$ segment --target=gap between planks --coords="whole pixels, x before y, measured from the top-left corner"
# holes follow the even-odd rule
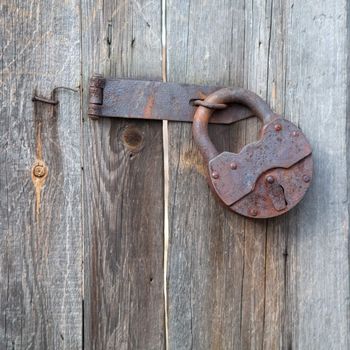
[[[169,148],[168,125],[168,121],[164,120],[162,124],[163,146],[163,156],[164,178],[164,231],[163,265],[163,278],[164,306],[164,322],[165,344],[165,350],[169,350],[168,333],[168,302],[167,275],[169,240],[169,218],[168,214],[169,204]],[[167,82],[167,51],[166,38],[167,34],[166,29],[166,0],[162,0],[161,5],[161,28],[162,62],[162,78],[163,82]]]

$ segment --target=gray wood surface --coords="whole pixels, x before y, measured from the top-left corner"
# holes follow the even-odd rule
[[[170,122],[170,255],[168,268],[169,300],[169,345],[174,349],[349,349],[349,275],[346,139],[346,63],[347,57],[346,2],[312,1],[308,2],[276,1],[233,2],[227,1],[168,1],[167,27],[168,78],[173,81],[197,83],[221,83],[248,88],[267,100],[274,109],[299,125],[309,138],[314,148],[315,166],[315,180],[303,203],[284,217],[266,221],[254,221],[241,218],[223,209],[213,198],[203,176],[206,171],[197,149],[192,143],[190,126]],[[236,151],[257,137],[257,121],[250,120],[230,127],[211,127],[212,135],[219,149]]]
[[[84,343],[86,349],[164,349],[163,252],[163,195],[162,124],[158,122],[113,120],[106,119],[97,121],[86,119],[84,125],[84,214],[85,256]],[[88,87],[88,78],[95,72],[114,77],[127,77],[161,79],[161,48],[160,3],[143,1],[96,1],[83,2],[82,13],[82,49],[84,100],[84,118],[86,118],[86,106]]]
[[[82,279],[81,266],[82,258],[80,148],[80,104],[79,93],[59,89],[54,97],[50,94],[56,86],[78,87],[80,82],[80,18],[78,1],[52,1],[18,2],[3,0],[0,6],[1,83],[0,156],[0,349],[80,349],[82,336]],[[48,171],[47,176],[40,179],[32,178],[32,167],[38,160],[45,163]],[[59,106],[31,102],[34,93],[44,97],[59,99]]]
[[[297,209],[287,222],[290,233],[288,237],[289,264],[287,266],[287,307],[289,344],[300,349],[314,348],[323,349],[350,349],[349,334],[349,218],[347,185],[348,181],[347,146],[347,97],[349,93],[347,89],[348,78],[347,59],[349,52],[349,38],[347,34],[346,1],[329,2],[325,1],[314,1],[302,4],[295,3],[286,14],[287,41],[286,52],[286,86],[285,109],[286,114],[305,131],[313,146],[315,166],[315,177],[312,188],[306,199]]]
[[[165,0],[167,80],[175,82],[239,86],[252,90],[268,101],[273,109],[301,127],[314,148],[315,176],[312,186],[302,203],[288,214],[276,219],[257,221],[245,219],[226,210],[215,200],[205,180],[206,167],[192,139],[191,125],[169,122],[169,208],[164,207],[164,177],[162,124],[158,122],[114,120],[89,121],[86,114],[89,77],[96,72],[112,76],[162,80],[161,1],[135,0],[65,0],[34,0],[30,2],[2,0],[0,7],[1,82],[0,166],[0,349],[165,349],[170,350],[243,349],[350,349],[350,320],[348,165],[349,52],[348,5],[346,0],[332,1],[321,0],[293,1]],[[253,118],[230,126],[210,125],[210,134],[219,150],[239,151],[244,145],[258,138],[259,122]],[[169,258],[167,268],[167,306],[164,300],[163,232],[164,212],[169,214]],[[32,102],[33,93],[60,101],[58,106]],[[41,164],[48,174],[40,178],[33,176],[33,167]],[[81,94],[61,89],[51,93],[55,86],[81,87]],[[165,324],[165,307],[169,313]]]

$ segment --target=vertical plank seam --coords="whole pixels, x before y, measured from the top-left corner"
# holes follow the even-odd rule
[[[261,349],[263,350],[265,349],[265,345],[266,317],[266,301],[267,275],[267,258],[268,252],[267,248],[268,230],[268,220],[265,220],[265,242],[264,253],[265,257],[264,266],[264,293],[263,312],[263,317],[262,336],[262,340]]]
[[[243,345],[242,331],[243,333],[243,309],[244,297],[243,299],[244,291],[245,266],[245,258],[246,248],[245,244],[246,236],[247,224],[247,220],[244,220],[243,228],[244,226],[243,239],[242,262],[242,271],[240,291],[240,317],[239,321],[240,333],[239,331],[240,337],[240,344]],[[247,13],[246,9],[247,7],[246,0],[244,0],[244,43],[243,48],[244,46],[243,53],[243,73],[245,70],[246,48],[246,39],[247,41],[246,34],[246,17]],[[247,142],[247,120],[244,120],[244,146]],[[246,88],[247,85],[247,76],[244,72],[243,78],[243,83]]]
[[[284,276],[283,280],[284,284],[284,291],[283,295],[284,299],[283,304],[283,308],[284,313],[283,320],[281,336],[282,337],[281,342],[281,346],[284,347],[289,348],[287,349],[292,348],[292,344],[290,340],[288,339],[291,338],[287,335],[288,329],[287,325],[288,317],[288,312],[290,308],[288,304],[288,272],[288,263],[289,265],[288,256],[288,239],[289,235],[287,234],[286,236],[284,250],[284,263],[283,267],[284,271],[283,272]],[[287,224],[286,221],[285,219],[282,227],[286,227]]]
[[[163,283],[164,305],[164,324],[165,350],[169,350],[168,333],[168,304],[167,281],[168,252],[169,242],[169,218],[168,214],[169,204],[169,148],[168,125],[168,121],[163,121],[162,125],[163,143],[163,160],[164,182],[164,225],[163,238],[164,242],[163,249]],[[162,56],[162,79],[165,83],[167,80],[167,50],[166,35],[167,37],[166,28],[166,0],[162,0],[161,5],[161,34]]]
[[[83,103],[83,64],[82,60],[83,54],[83,33],[82,10],[82,2],[81,0],[78,2],[79,8],[79,27],[80,31],[79,35],[80,39],[80,84],[79,88],[80,100],[80,164],[80,187],[81,213],[80,217],[81,237],[81,247],[82,251],[81,258],[81,349],[84,350],[85,348],[85,319],[84,315],[85,307],[85,231],[84,214],[85,210],[84,201],[84,188],[84,144],[85,140],[84,135],[84,126]]]
[[[263,318],[262,323],[263,321],[262,332],[262,341],[261,348],[264,350],[265,348],[264,343],[265,345],[266,333],[265,335],[266,329],[266,302],[267,270],[267,266],[268,252],[267,248],[268,240],[268,220],[265,220],[265,238],[264,261],[264,287],[263,310]],[[270,6],[269,17],[270,15],[269,24],[268,42],[267,51],[267,56],[266,79],[266,100],[273,104],[274,109],[276,102],[274,97],[272,97],[272,101],[269,97],[270,93],[269,89],[270,69],[271,46],[273,21],[273,12],[274,2],[275,1],[271,0]],[[273,85],[272,88],[273,91]]]
[[[346,68],[347,75],[346,82],[347,86],[346,93],[346,150],[349,150],[350,142],[350,120],[349,116],[350,108],[350,76],[349,72],[350,66],[350,41],[349,43],[350,35],[350,2],[347,0],[346,8],[347,32],[346,36],[347,40],[347,45],[346,49],[347,57]],[[348,181],[347,182],[347,187],[348,219],[347,217],[348,223],[348,237],[349,235],[349,228],[350,206],[349,200],[350,186],[349,168],[350,164],[350,154],[348,151],[346,160],[347,170],[346,172]],[[347,326],[348,334],[350,334],[350,309],[349,305],[350,283],[348,290],[347,311]],[[350,256],[349,251],[350,253],[350,240],[348,240],[348,257]],[[347,348],[350,344],[350,339],[348,335],[347,340]],[[348,259],[348,267],[350,270],[350,259]]]

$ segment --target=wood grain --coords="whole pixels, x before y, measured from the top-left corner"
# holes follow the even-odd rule
[[[197,149],[193,144],[190,126],[170,123],[171,200],[170,217],[171,239],[169,269],[169,332],[171,349],[228,349],[246,347],[256,348],[262,343],[264,307],[265,248],[266,226],[265,222],[248,221],[225,210],[213,197],[204,178],[206,170]],[[244,2],[233,5],[228,1],[221,1],[214,4],[191,1],[190,6],[181,8],[181,17],[176,15],[174,7],[179,5],[170,1],[168,13],[168,41],[169,79],[176,80],[188,79],[197,83],[217,83],[234,86],[245,86],[262,95],[265,85],[257,77],[266,77],[266,65],[261,64],[267,57],[265,50],[258,52],[250,49],[260,35],[256,28],[265,27],[265,16],[255,13],[257,21],[251,22],[249,8],[244,13]],[[257,124],[254,120],[237,124],[231,127],[211,127],[211,135],[220,150],[238,151],[243,145],[257,138]],[[247,62],[255,72],[243,69]],[[210,30],[206,30],[211,23],[216,23]]]
[[[1,4],[0,16],[1,58],[1,111],[0,126],[1,130],[0,209],[0,349],[80,349],[82,341],[82,284],[81,264],[82,258],[80,180],[80,94],[60,89],[54,96],[50,94],[56,86],[78,87],[80,83],[80,25],[78,1],[54,1],[16,2],[4,0]],[[32,167],[37,161],[46,166],[48,173],[40,179],[32,176]],[[59,105],[55,106],[32,102],[33,94],[59,100]]]
[[[349,345],[347,314],[349,298],[349,280],[346,142],[346,7],[345,0],[335,3],[312,1],[305,7],[302,2],[262,1],[251,2],[207,1],[169,1],[167,10],[168,78],[173,81],[197,83],[217,83],[248,88],[267,100],[272,108],[300,126],[314,145],[315,169],[315,180],[303,203],[284,217],[266,221],[246,220],[225,210],[215,201],[204,179],[206,169],[192,140],[190,126],[169,122],[170,152],[170,244],[168,272],[169,294],[169,344],[172,349],[346,349]],[[230,127],[211,127],[211,134],[219,149],[237,151],[245,144],[256,139],[258,127],[257,120],[250,120]]]
[[[349,6],[346,1],[238,0],[216,0],[166,1],[166,61],[162,60],[161,33],[161,2],[142,0],[78,0],[16,2],[5,0],[0,4],[1,71],[0,166],[0,349],[164,349],[167,343],[168,349],[349,349],[350,321],[348,164],[349,60]],[[87,117],[88,78],[96,71],[107,76],[162,80],[162,62],[166,63],[168,80],[185,83],[228,85],[248,88],[267,100],[273,109],[301,127],[313,146],[315,176],[312,186],[302,203],[286,215],[276,219],[259,221],[245,219],[226,210],[215,200],[205,180],[206,168],[192,138],[190,124],[169,123],[169,208],[164,208],[162,126],[160,122],[113,120],[90,121]],[[210,134],[219,150],[239,151],[244,145],[257,139],[260,125],[256,119],[250,119],[231,126],[210,126]],[[163,217],[165,209],[169,214],[169,257],[167,269],[168,325],[164,323],[165,309],[163,293]],[[58,100],[57,106],[31,102],[34,94]],[[82,97],[71,91],[60,89],[53,93],[54,86],[81,87]],[[44,172],[42,177],[33,176],[34,165],[39,165]]]
[[[86,349],[164,349],[163,254],[163,175],[162,152],[162,126],[160,122],[112,120],[86,121],[84,127],[84,214],[85,252],[84,344]],[[95,72],[114,77],[161,78],[160,3],[154,2],[125,0],[115,3],[111,1],[89,1],[83,4],[82,13],[84,102],[84,119],[86,117],[86,109],[88,78]]]
[[[288,7],[286,14],[286,29],[288,33],[286,49],[286,84],[285,113],[304,130],[312,145],[315,165],[315,176],[312,187],[304,201],[289,218],[287,227],[291,233],[288,237],[287,292],[289,342],[291,347],[303,349],[311,348],[320,349],[346,349],[350,348],[349,333],[349,222],[347,183],[348,179],[346,120],[347,122],[347,80],[349,72],[347,68],[347,58],[349,53],[346,16],[347,2],[313,1],[307,4],[295,3]]]

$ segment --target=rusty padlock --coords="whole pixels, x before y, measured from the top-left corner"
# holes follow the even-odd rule
[[[233,89],[223,88],[211,94],[203,101],[199,101],[193,120],[193,136],[204,159],[208,164],[208,181],[213,191],[229,209],[244,216],[255,218],[268,218],[280,215],[291,209],[302,199],[311,183],[313,166],[312,155],[312,149],[305,136],[297,126],[273,112],[265,102],[259,96],[245,89]],[[208,121],[216,109],[221,109],[232,103],[237,103],[247,106],[263,123],[260,140],[245,146],[239,153],[223,152],[219,154],[208,135]]]

